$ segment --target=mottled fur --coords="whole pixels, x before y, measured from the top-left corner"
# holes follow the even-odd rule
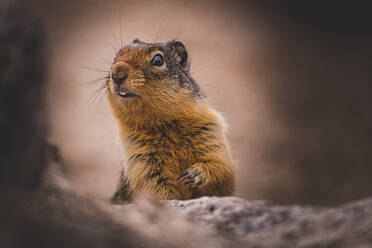
[[[119,125],[120,135],[124,148],[126,159],[117,191],[111,200],[117,203],[123,203],[139,192],[146,191],[152,193],[157,199],[187,199],[203,196],[221,196],[232,195],[234,190],[234,171],[227,142],[225,138],[223,122],[217,113],[205,102],[204,97],[196,83],[190,76],[186,49],[180,41],[172,41],[165,43],[147,43],[135,40],[131,44],[124,47],[119,51],[114,61],[111,71],[115,70],[118,66],[122,66],[128,73],[123,87],[129,92],[133,92],[138,96],[128,99],[121,97],[113,88],[114,83],[111,75],[107,83],[108,91],[108,100]],[[165,58],[165,66],[159,67],[154,66],[150,63],[153,56],[160,52]]]

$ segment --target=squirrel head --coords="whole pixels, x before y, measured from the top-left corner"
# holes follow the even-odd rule
[[[140,105],[142,109],[147,106],[154,109],[171,108],[170,106],[180,106],[188,101],[201,101],[203,97],[198,86],[190,75],[188,53],[185,46],[181,41],[173,40],[162,43],[148,43],[135,39],[133,42],[120,49],[115,58],[110,71],[110,75],[107,84],[109,101],[118,108],[123,109],[135,108]]]

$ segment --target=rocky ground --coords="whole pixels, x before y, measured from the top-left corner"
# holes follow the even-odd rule
[[[116,211],[125,212],[127,225],[142,233],[148,232],[147,236],[151,238],[155,237],[168,243],[176,245],[185,244],[190,247],[313,247],[372,247],[372,198],[358,201],[332,208],[303,206],[280,206],[264,201],[249,201],[236,197],[203,197],[203,198],[184,201],[165,201],[161,204],[142,197],[137,203],[124,206],[116,206]]]
[[[233,237],[252,247],[372,247],[372,198],[367,199],[347,204],[334,208],[305,207],[297,206],[277,206],[269,202],[261,201],[248,201],[235,197],[218,198],[216,197],[202,197],[204,198],[186,201],[170,201],[166,203],[170,207],[175,208],[194,222],[202,223],[214,228],[224,236],[229,237]]]

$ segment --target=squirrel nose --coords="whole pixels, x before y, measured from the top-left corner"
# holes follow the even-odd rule
[[[129,73],[129,69],[127,64],[123,62],[118,62],[112,67],[111,74],[112,79],[115,84],[119,85],[123,84],[126,79],[127,78]]]

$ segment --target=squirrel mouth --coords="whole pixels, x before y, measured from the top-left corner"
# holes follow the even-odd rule
[[[117,95],[121,96],[119,97],[128,98],[139,97],[139,95],[133,92],[119,91],[118,90]]]
[[[114,85],[114,87],[112,89],[113,92],[120,97],[125,98],[131,98],[140,97],[140,95],[132,91],[130,88],[126,87],[121,87],[117,85]]]

